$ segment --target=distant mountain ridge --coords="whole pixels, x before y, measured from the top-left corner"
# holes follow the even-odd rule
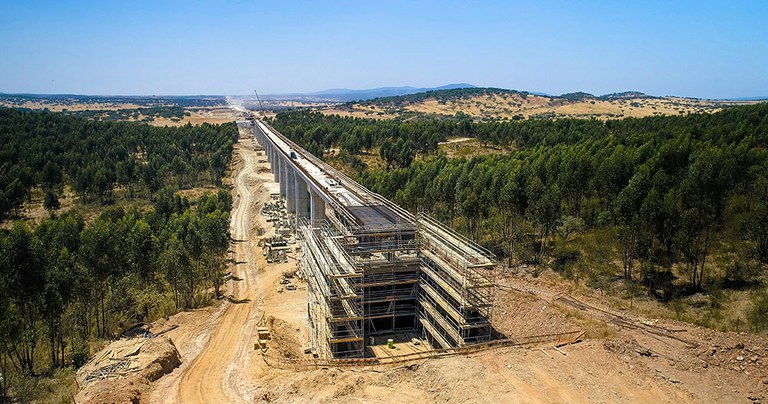
[[[584,92],[575,92],[558,95],[552,95],[544,93],[497,88],[471,86],[473,87],[458,87],[443,89],[437,89],[400,95],[378,97],[367,99],[358,99],[345,103],[350,106],[356,103],[371,105],[378,103],[393,103],[397,104],[419,102],[433,97],[443,103],[452,98],[458,98],[482,95],[497,95],[506,96],[513,95],[520,96],[524,99],[530,95],[547,99],[553,102],[562,101],[573,103],[592,100],[611,101],[638,99],[659,99],[664,98],[649,95],[638,91],[628,91],[612,93],[598,96]]]
[[[277,94],[269,94],[261,96],[265,100],[286,100],[309,101],[327,101],[346,102],[367,100],[376,98],[400,96],[433,91],[467,88],[477,88],[477,86],[466,83],[455,83],[442,86],[429,88],[408,86],[392,87],[384,87],[369,89],[331,89],[307,93]]]
[[[442,119],[464,119],[468,117],[485,120],[504,119],[552,119],[563,118],[608,119],[713,112],[730,106],[757,101],[741,101],[711,100],[671,96],[663,97],[650,95],[637,91],[624,91],[597,96],[586,92],[574,92],[557,95],[536,94],[531,92],[499,88],[475,87],[442,89],[401,95],[380,97],[324,106],[326,112],[348,116],[379,118],[415,118],[422,117]]]
[[[662,98],[637,91],[616,92],[599,96],[584,92],[576,92],[554,95],[541,92],[516,90],[490,87],[481,87],[467,83],[455,83],[437,87],[424,87],[402,86],[383,87],[368,89],[354,89],[338,88],[306,93],[268,94],[260,96],[264,100],[276,101],[327,102],[340,102],[344,103],[359,102],[427,93],[433,94],[451,90],[471,89],[476,90],[486,90],[494,92],[502,92],[528,94],[549,98],[556,98],[574,101],[588,99],[610,100],[631,99],[642,99]],[[745,97],[744,100],[760,99],[760,97]]]
[[[754,97],[747,97],[727,98],[723,100],[734,101],[759,101],[768,100],[768,96],[756,96]]]

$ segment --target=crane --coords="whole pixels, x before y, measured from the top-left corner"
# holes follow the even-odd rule
[[[261,101],[257,91],[254,88],[254,92],[256,96],[258,102],[262,113],[262,118],[266,117],[263,105]]]

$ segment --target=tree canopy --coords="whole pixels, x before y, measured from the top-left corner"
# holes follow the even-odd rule
[[[33,112],[0,107],[0,219],[5,218],[20,208],[25,199],[29,200],[32,188],[40,186],[52,194],[45,197],[49,207],[55,208],[60,187],[66,183],[84,200],[93,200],[105,203],[113,200],[115,189],[122,189],[130,198],[141,192],[148,197],[164,186],[187,187],[218,183],[227,166],[237,134],[235,124],[170,127],[154,127],[149,125],[125,122],[103,122],[48,112]]]

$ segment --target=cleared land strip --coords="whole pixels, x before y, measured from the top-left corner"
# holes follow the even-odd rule
[[[242,263],[233,267],[233,274],[242,281],[233,282],[233,301],[243,302],[238,304],[229,304],[205,347],[180,377],[178,385],[178,395],[181,402],[245,402],[247,398],[241,397],[232,385],[227,371],[230,364],[234,362],[241,353],[248,351],[242,347],[250,343],[249,334],[243,329],[249,321],[258,315],[258,299],[254,299],[256,284],[254,264],[249,241],[235,243],[235,252],[236,262]],[[255,172],[256,155],[240,147],[241,158],[245,161],[235,179],[235,184],[239,196],[232,214],[232,236],[235,240],[250,240],[250,229],[249,220],[251,213],[253,190],[247,184],[247,178]]]

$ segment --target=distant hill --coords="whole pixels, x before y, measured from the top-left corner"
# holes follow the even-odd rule
[[[453,99],[477,96],[505,95],[518,95],[522,97],[527,97],[530,93],[521,91],[496,88],[472,87],[459,87],[450,89],[442,88],[438,88],[422,92],[418,92],[404,95],[380,97],[367,100],[353,101],[346,104],[351,105],[357,103],[364,105],[389,104],[399,105],[415,103],[430,99],[435,99],[439,102],[446,102]]]
[[[466,83],[458,83],[430,88],[420,88],[408,86],[396,87],[385,87],[355,90],[351,89],[330,89],[316,92],[306,93],[280,94],[268,94],[261,97],[265,100],[276,101],[314,101],[318,102],[327,101],[343,102],[360,101],[378,98],[394,96],[400,96],[431,91],[470,88],[475,88],[476,86]]]
[[[638,117],[668,115],[682,115],[692,113],[714,112],[728,106],[755,102],[728,100],[707,100],[678,97],[658,97],[635,91],[618,92],[599,96],[584,92],[574,92],[555,96],[532,92],[497,88],[473,87],[437,89],[409,94],[350,101],[343,104],[328,106],[321,109],[324,113],[352,116],[382,118],[401,118],[422,117],[443,119],[448,118],[468,118],[484,120],[507,119],[591,118],[598,119],[613,119],[625,117]]]
[[[566,93],[561,95],[560,98],[563,98],[568,100],[575,101],[587,99],[591,99],[598,98],[594,95],[589,93],[581,92],[573,92],[571,93]]]
[[[661,98],[648,95],[644,93],[635,91],[626,91],[622,92],[614,93],[603,95],[598,98],[603,99],[611,100],[615,99],[642,99]]]
[[[768,96],[756,96],[754,97],[747,97],[731,98],[725,99],[723,100],[730,101],[763,101],[768,100]]]
[[[225,96],[210,95],[169,96],[145,95],[93,95],[71,94],[58,94],[0,93],[0,103],[7,106],[25,106],[25,103],[41,103],[68,105],[83,104],[129,104],[141,106],[176,106],[180,107],[197,106],[227,106]]]
[[[651,96],[641,92],[635,91],[626,91],[622,92],[612,93],[599,96],[596,96],[592,94],[583,92],[575,92],[563,94],[558,97],[551,97],[554,98],[562,98],[571,101],[578,101],[588,99],[610,100],[629,99],[648,99],[661,98],[659,97]]]

